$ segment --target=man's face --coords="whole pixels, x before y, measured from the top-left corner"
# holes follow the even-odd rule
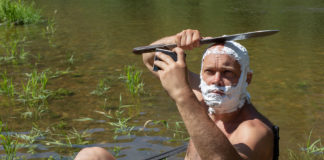
[[[234,86],[238,83],[241,73],[240,65],[232,56],[225,54],[210,54],[205,57],[205,58],[203,62],[202,72],[202,76],[203,80],[207,83],[207,85],[228,86]]]

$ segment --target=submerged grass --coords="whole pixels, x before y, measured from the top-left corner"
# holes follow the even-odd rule
[[[96,89],[91,92],[90,94],[99,96],[103,96],[104,95],[109,91],[110,87],[109,85],[110,81],[106,79],[101,79],[97,85]]]
[[[0,22],[3,23],[13,24],[18,25],[39,23],[41,20],[40,10],[34,8],[34,4],[33,3],[29,4],[24,3],[24,1],[20,0],[0,0]]]
[[[0,53],[0,63],[9,63],[16,64],[20,62],[24,62],[25,61],[28,54],[29,53],[25,51],[24,47],[25,37],[13,37],[15,36],[11,37],[1,44],[3,49],[4,47],[5,53]]]
[[[10,80],[7,75],[6,70],[4,73],[0,73],[1,78],[0,81],[0,95],[3,94],[9,96],[14,96],[15,93],[14,86],[11,78]]]

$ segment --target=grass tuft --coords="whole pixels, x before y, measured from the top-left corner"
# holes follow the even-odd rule
[[[17,25],[30,24],[35,24],[40,22],[41,20],[40,10],[35,9],[34,7],[34,3],[29,4],[25,4],[22,0],[15,1],[17,0],[0,0],[0,22],[3,23],[13,24]]]
[[[306,146],[301,146],[301,151],[299,152],[295,152],[291,150],[289,150],[289,160],[311,160],[324,159],[324,147],[321,142],[321,139],[318,139],[313,142],[311,142],[311,138],[312,132],[311,130],[310,133],[308,136],[307,143],[306,141]]]
[[[132,95],[138,95],[144,93],[144,84],[142,80],[142,71],[135,68],[135,66],[131,65],[127,65],[129,66],[125,66],[124,71],[124,75],[120,76],[120,79],[126,80],[125,81],[128,89]]]
[[[6,154],[6,157],[4,157],[8,160],[12,160],[16,158],[17,146],[17,141],[13,139],[11,135],[10,135],[7,127],[3,125],[2,121],[0,121],[0,143],[2,146]],[[6,134],[3,134],[4,133]]]
[[[25,37],[15,37],[13,36],[6,41],[2,43],[2,47],[5,49],[5,53],[4,54],[0,56],[0,63],[4,63],[2,62],[16,64],[19,62],[23,62],[25,61],[28,54],[29,53],[25,51],[24,47],[24,43],[26,39]]]
[[[0,81],[0,95],[3,94],[9,96],[14,96],[15,92],[14,90],[14,86],[11,78],[10,80],[7,76],[6,70],[4,73],[0,73],[1,78]]]

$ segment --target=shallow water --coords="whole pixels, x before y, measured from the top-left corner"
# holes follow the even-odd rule
[[[46,23],[36,25],[20,26],[10,29],[0,25],[0,34],[2,38],[9,33],[16,33],[26,35],[28,43],[25,48],[33,56],[26,63],[19,65],[1,65],[0,72],[7,70],[8,74],[13,77],[15,84],[19,86],[25,80],[24,73],[30,73],[34,67],[41,71],[49,68],[54,71],[64,70],[70,66],[71,73],[54,79],[50,79],[48,88],[53,90],[63,88],[73,91],[74,95],[49,101],[49,112],[40,120],[30,120],[21,118],[20,114],[25,108],[0,95],[1,118],[3,122],[7,122],[11,129],[16,132],[26,132],[31,129],[33,121],[43,129],[47,127],[65,121],[69,129],[73,127],[79,130],[89,129],[93,133],[90,139],[90,145],[75,145],[71,148],[45,146],[40,143],[36,153],[28,158],[44,158],[50,155],[59,156],[68,156],[86,146],[100,146],[105,147],[112,151],[114,146],[121,146],[121,159],[142,159],[148,156],[179,146],[183,142],[165,142],[173,136],[173,132],[166,130],[161,125],[151,126],[152,130],[147,130],[128,137],[122,136],[112,140],[114,134],[108,123],[109,119],[93,111],[102,110],[99,106],[104,104],[104,98],[89,94],[95,89],[99,79],[107,78],[111,80],[108,102],[113,106],[118,105],[120,94],[123,98],[123,104],[136,104],[136,107],[131,108],[128,114],[135,117],[130,121],[137,131],[148,120],[166,120],[170,122],[180,121],[176,106],[163,90],[158,80],[152,76],[142,63],[141,57],[131,53],[132,48],[148,44],[156,39],[177,33],[184,29],[189,28],[199,29],[203,36],[215,36],[267,29],[276,29],[281,30],[278,34],[264,38],[252,39],[240,42],[249,50],[253,72],[253,81],[248,88],[254,104],[259,111],[269,118],[272,122],[280,127],[280,158],[285,160],[288,156],[288,149],[299,151],[299,144],[306,143],[307,134],[312,130],[314,139],[320,138],[324,132],[324,92],[324,72],[323,67],[324,53],[323,38],[324,32],[324,2],[314,0],[306,1],[258,1],[254,0],[242,1],[217,1],[207,0],[203,1],[193,0],[186,1],[156,0],[129,1],[123,0],[116,1],[108,0],[73,0],[69,1],[57,0],[42,1],[38,0],[34,4],[42,9],[43,16],[51,18],[54,14],[54,10],[58,11],[56,17],[56,31],[50,44],[48,39],[42,35],[42,30],[46,27]],[[126,91],[124,83],[118,78],[123,72],[124,65],[135,64],[138,68],[143,70],[144,88],[148,94],[143,95],[139,98],[134,98]],[[204,47],[188,52],[187,60],[190,71],[200,72],[200,57]],[[80,122],[75,120],[87,116],[95,121]],[[75,55],[73,65],[69,65],[65,62],[71,55]]]

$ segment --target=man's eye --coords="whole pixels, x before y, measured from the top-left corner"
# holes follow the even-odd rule
[[[211,70],[205,70],[205,73],[209,75],[214,73],[213,72],[212,70]]]
[[[223,72],[223,73],[226,78],[235,78],[235,76],[234,72],[227,70]]]

